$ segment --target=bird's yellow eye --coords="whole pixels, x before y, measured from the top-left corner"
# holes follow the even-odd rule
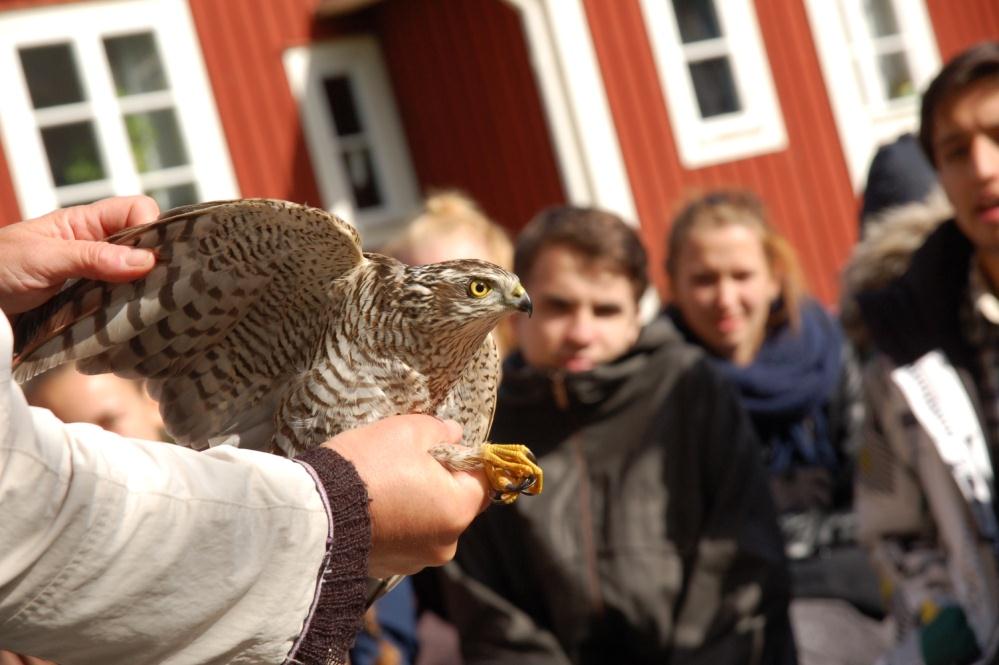
[[[484,281],[478,279],[474,279],[469,283],[468,290],[469,295],[475,298],[482,298],[489,294],[492,290],[491,286]]]

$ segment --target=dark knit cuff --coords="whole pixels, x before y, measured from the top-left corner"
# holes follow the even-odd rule
[[[325,554],[313,606],[302,633],[288,658],[289,662],[306,664],[345,663],[348,652],[361,628],[366,603],[368,562],[371,548],[371,526],[366,487],[352,464],[329,448],[316,448],[294,458],[312,474],[323,496],[330,522]]]

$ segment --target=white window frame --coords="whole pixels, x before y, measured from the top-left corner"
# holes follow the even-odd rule
[[[855,191],[863,188],[870,162],[879,145],[892,141],[900,134],[918,129],[919,95],[940,68],[939,52],[924,0],[891,0],[902,38],[916,94],[899,100],[883,100],[878,89],[879,76],[875,69],[874,52],[859,0],[806,0],[805,4],[843,151]],[[861,40],[855,45],[860,53],[855,53],[851,45],[857,41],[850,36],[856,36]],[[853,62],[858,55],[856,68]]]
[[[786,132],[766,53],[751,0],[715,0],[714,5],[723,38],[684,46],[670,0],[641,0],[641,5],[681,163],[690,169],[782,150],[787,146]],[[714,54],[728,54],[737,93],[743,107],[739,112],[702,119],[687,59],[701,48],[710,48]]]
[[[585,11],[581,0],[505,0],[520,12],[537,83],[563,186],[569,201],[578,205],[597,206],[617,213],[629,224],[638,225],[638,217],[630,182],[625,165]]]
[[[311,159],[324,207],[365,231],[365,239],[369,241],[414,212],[419,204],[419,193],[404,134],[379,46],[373,37],[360,36],[288,49],[284,55],[284,64],[291,88],[298,104]],[[340,157],[340,145],[322,87],[324,78],[341,75],[349,77],[358,111],[364,124],[383,201],[383,206],[361,210],[355,209],[351,187]]]
[[[142,193],[144,187],[168,186],[187,179],[194,181],[203,200],[234,198],[240,196],[189,9],[185,0],[123,0],[119,2],[92,2],[50,6],[0,13],[0,80],[5,81],[4,94],[0,96],[0,133],[22,215],[31,218],[61,206],[39,130],[41,126],[73,120],[93,120],[98,146],[106,171],[106,180],[78,185],[80,196],[105,193],[124,195]],[[78,72],[88,100],[77,104],[35,111],[17,54],[20,48],[69,42],[79,67]],[[151,176],[137,172],[122,114],[161,107],[167,102],[175,112],[190,164]],[[119,100],[103,53],[102,38],[138,32],[154,32],[169,90]]]

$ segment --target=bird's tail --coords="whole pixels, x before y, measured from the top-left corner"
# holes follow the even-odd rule
[[[368,591],[366,605],[366,609],[371,607],[377,600],[388,593],[404,580],[406,575],[394,575],[386,578],[370,578],[368,581]]]

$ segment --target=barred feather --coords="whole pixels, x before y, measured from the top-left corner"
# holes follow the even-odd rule
[[[491,264],[473,259],[412,268],[379,254],[362,254],[357,233],[350,225],[322,210],[274,200],[242,200],[190,206],[170,211],[150,225],[129,229],[111,238],[112,242],[150,248],[157,253],[157,265],[145,278],[126,285],[79,280],[18,322],[14,378],[20,381],[68,360],[79,360],[83,371],[145,378],[159,403],[168,430],[177,442],[197,448],[224,443],[296,453],[343,431],[397,413],[426,413],[459,420],[471,455],[489,431],[499,374],[499,360],[489,332],[503,316],[524,305],[526,297],[515,276]],[[489,284],[492,290],[484,297],[472,297],[468,285],[473,278]]]

